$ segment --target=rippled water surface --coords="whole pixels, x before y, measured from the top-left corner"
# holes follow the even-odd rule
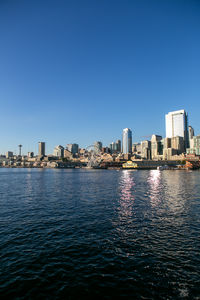
[[[0,299],[115,299],[119,298],[134,299],[200,299],[200,172],[174,171],[167,171],[91,170],[0,169]]]

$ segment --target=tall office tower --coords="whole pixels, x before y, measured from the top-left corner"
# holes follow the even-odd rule
[[[114,150],[114,142],[113,142],[109,145],[110,151],[112,154]]]
[[[172,148],[171,147],[171,138],[164,138],[164,149]]]
[[[183,153],[185,149],[184,148],[184,141],[183,137],[177,136],[172,138],[171,139],[171,148],[177,150],[177,154],[179,154]]]
[[[194,143],[193,139],[194,135],[194,130],[192,126],[190,126],[188,127],[189,137],[189,148],[193,148]]]
[[[123,154],[127,154],[132,152],[132,132],[129,128],[125,128],[124,130],[123,128],[122,144],[122,150]]]
[[[77,154],[79,150],[79,145],[75,143],[73,144],[67,144],[66,149],[67,147],[67,150],[71,152],[73,154]]]
[[[101,152],[102,148],[102,142],[98,141],[97,140],[94,144],[94,148],[96,152]]]
[[[112,142],[110,145],[111,154],[112,153],[117,153],[121,152],[121,140],[117,140],[116,142]]]
[[[121,140],[117,140],[116,143],[116,148],[117,152],[121,152]]]
[[[151,157],[151,142],[147,140],[145,140],[141,142],[141,157],[146,159],[150,159]]]
[[[109,147],[102,147],[102,153],[110,153],[110,151]]]
[[[179,136],[184,138],[185,149],[186,148],[189,146],[188,127],[188,114],[184,111],[186,110],[181,110],[177,111],[170,112],[165,116],[166,124],[166,137],[169,138]]]
[[[113,144],[113,152],[115,152],[116,154],[117,150],[117,146],[116,142],[111,143]]]
[[[162,136],[157,135],[153,134],[155,135],[152,135],[151,142],[151,155],[152,159],[158,159],[158,156],[161,155],[162,155],[163,148],[162,145]]]
[[[194,130],[192,126],[189,126],[188,129],[189,135],[189,139],[192,139],[194,136]]]
[[[45,142],[39,142],[38,145],[39,143],[39,147],[38,156],[45,156]]]

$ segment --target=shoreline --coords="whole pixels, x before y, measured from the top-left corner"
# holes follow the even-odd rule
[[[100,168],[78,167],[46,167],[48,166],[43,167],[39,167],[21,166],[0,166],[0,169],[61,169],[59,170],[66,169],[74,169],[93,170],[114,170],[118,171],[125,170],[133,171],[144,170],[149,170],[168,171],[188,171],[190,170],[195,171],[200,169],[183,168],[185,167],[180,168],[176,167],[172,167],[165,169],[157,169],[157,167],[142,167],[134,168],[112,167],[104,168],[98,167]]]

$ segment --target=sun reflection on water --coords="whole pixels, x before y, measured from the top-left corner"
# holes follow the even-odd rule
[[[119,210],[121,218],[129,216],[133,215],[132,214],[132,206],[135,199],[134,192],[134,188],[135,184],[134,179],[132,172],[128,171],[129,170],[126,170],[122,171],[120,179],[120,199],[119,203],[120,205]]]
[[[149,186],[150,200],[151,206],[154,207],[159,206],[160,201],[160,197],[161,181],[161,171],[157,170],[151,170],[149,173],[148,182]]]

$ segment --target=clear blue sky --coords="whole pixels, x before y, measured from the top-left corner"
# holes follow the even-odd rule
[[[165,135],[165,113],[179,109],[185,109],[189,114],[190,123],[195,129],[196,134],[200,133],[200,1],[154,0],[120,0],[75,0],[71,1],[49,0],[0,0],[0,140],[0,153],[10,150],[16,150],[19,143],[23,144],[23,154],[30,150],[37,152],[37,141],[46,141],[48,154],[52,152],[55,145],[76,142],[83,147],[91,144],[96,140],[100,140],[106,145],[121,137],[123,127],[132,128],[134,142],[141,141],[144,136],[155,134]]]

